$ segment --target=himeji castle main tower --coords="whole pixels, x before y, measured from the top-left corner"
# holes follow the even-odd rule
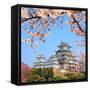
[[[71,66],[71,61],[75,60],[74,59],[74,57],[71,50],[69,49],[71,48],[67,43],[63,42],[61,42],[61,44],[57,47],[59,48],[56,52],[56,57],[60,67],[60,70],[64,72],[64,71],[69,70],[70,70]]]

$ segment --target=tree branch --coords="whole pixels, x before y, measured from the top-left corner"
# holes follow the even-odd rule
[[[31,17],[24,20],[21,20],[21,24],[22,23],[31,19],[35,19],[36,18],[40,19],[42,17],[39,16],[35,16],[37,17]]]
[[[72,14],[71,16],[73,19],[75,23],[76,21],[76,23],[81,31],[84,32],[84,31],[81,27],[79,23]]]

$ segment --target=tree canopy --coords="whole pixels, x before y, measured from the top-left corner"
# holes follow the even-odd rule
[[[26,29],[28,28],[26,26],[23,30],[29,35],[30,35],[30,38],[21,40],[24,42],[26,42],[30,43],[30,46],[33,47],[37,46],[38,44],[36,43],[39,43],[35,41],[35,37],[36,38],[41,42],[45,42],[45,37],[49,35],[49,34],[53,27],[55,30],[55,26],[56,28],[57,26],[56,22],[58,22],[60,27],[63,27],[63,23],[68,24],[69,24],[71,28],[70,27],[70,31],[75,33],[75,34],[79,36],[84,37],[86,33],[86,32],[85,28],[86,29],[85,25],[86,21],[86,12],[81,10],[72,10],[56,9],[48,9],[42,8],[44,9],[40,8],[30,8],[22,7],[21,10],[21,25],[25,23],[26,22],[28,22],[30,27],[30,29]],[[76,42],[78,46],[83,46],[85,43],[85,39],[83,39],[83,40],[79,42],[79,41]],[[63,19],[65,18],[66,15],[68,17],[68,21],[66,22],[65,23]]]

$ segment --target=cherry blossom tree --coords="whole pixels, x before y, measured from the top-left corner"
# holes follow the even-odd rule
[[[30,46],[33,47],[38,45],[36,41],[35,40],[36,37],[40,42],[45,42],[45,36],[46,38],[49,34],[49,32],[53,29],[51,28],[55,29],[57,26],[56,21],[58,21],[60,27],[63,27],[63,23],[65,24],[69,24],[71,28],[70,27],[70,31],[75,33],[77,35],[83,37],[82,43],[82,45],[80,40],[80,42],[78,41],[76,42],[79,47],[79,43],[80,44],[83,46],[85,43],[85,36],[86,32],[85,28],[86,29],[85,25],[86,21],[86,12],[82,10],[72,10],[56,9],[46,9],[42,8],[44,9],[40,8],[30,8],[22,7],[21,10],[21,25],[22,25],[26,22],[28,22],[30,27],[30,29],[27,29],[27,27],[23,27],[25,28],[23,29],[25,33],[26,33],[31,36],[29,37],[31,38],[26,39],[22,39],[23,42],[27,42],[30,43]],[[63,22],[65,21],[63,20],[66,15],[68,17],[68,21],[67,22]]]

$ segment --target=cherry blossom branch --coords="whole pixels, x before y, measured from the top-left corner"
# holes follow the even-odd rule
[[[40,19],[42,17],[39,16],[35,16],[37,17],[31,17],[24,20],[21,20],[21,24],[22,23],[31,19],[35,19],[36,18]]]
[[[79,23],[75,18],[74,15],[71,15],[71,17],[72,17],[74,21],[78,26],[81,31],[81,32],[85,32],[84,31],[81,27]]]

